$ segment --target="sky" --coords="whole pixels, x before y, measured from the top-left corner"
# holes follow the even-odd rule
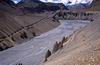
[[[88,3],[88,1],[90,5],[91,4],[93,0],[41,0],[39,1],[45,2],[58,3],[63,3],[65,5],[72,5],[82,3]],[[13,2],[17,4],[17,3],[21,1],[22,0],[12,0]],[[66,4],[70,1],[71,3],[70,4]]]

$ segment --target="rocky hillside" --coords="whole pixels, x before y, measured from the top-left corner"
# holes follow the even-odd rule
[[[90,9],[88,10],[99,11],[100,11],[100,0],[94,0],[92,4],[91,5]]]
[[[16,45],[17,42],[17,44],[22,43],[22,42],[34,37],[39,35],[52,29],[58,26],[60,23],[56,22],[56,21],[54,22],[52,17],[48,17],[48,14],[50,14],[53,12],[39,13],[35,13],[33,14],[29,12],[26,12],[24,13],[23,9],[19,7],[14,7],[14,8],[9,5],[9,4],[2,2],[4,3],[0,3],[0,50],[3,50]]]
[[[63,48],[59,50],[54,54],[50,57],[47,59],[49,60],[42,65],[100,65],[100,54],[99,56],[100,52],[100,46],[99,48],[100,42],[100,34],[99,36],[100,32],[100,20],[99,22],[100,16],[99,18],[100,14],[100,12],[98,16],[97,14],[94,18],[94,22],[90,23],[89,25],[84,28],[83,28],[80,30],[76,32],[70,37],[68,41],[64,43],[64,47]]]

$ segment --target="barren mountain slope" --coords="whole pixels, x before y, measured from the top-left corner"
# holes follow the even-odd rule
[[[93,3],[92,3],[90,8],[89,9],[89,10],[96,11],[100,11],[100,0],[94,0]]]
[[[82,29],[77,32],[76,32],[68,39],[70,40],[66,42],[64,47],[60,50],[54,54],[50,57],[47,59],[49,60],[42,65],[100,65],[100,24],[99,17],[100,19],[99,15],[94,21],[95,22],[90,23],[89,25]]]
[[[12,8],[8,5],[6,4],[5,6],[5,3],[0,3],[0,50],[3,49],[3,50],[10,47],[14,46],[14,44],[18,43],[22,43],[22,42],[34,37],[39,35],[52,29],[60,25],[60,23],[56,22],[54,22],[52,17],[48,17],[49,13],[51,15],[52,13],[51,12],[47,13],[49,12],[45,13],[46,12],[42,13],[34,13],[26,12],[24,15],[22,9],[18,8]],[[25,33],[26,38],[24,38],[22,37],[24,32],[24,35]],[[4,7],[1,7],[2,6]]]

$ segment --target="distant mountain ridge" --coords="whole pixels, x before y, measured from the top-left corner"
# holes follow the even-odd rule
[[[66,6],[62,3],[46,3],[42,2],[39,0],[23,0],[17,4],[12,3],[10,0],[6,0],[8,1],[5,0],[8,4],[13,7],[14,6],[18,5],[18,7],[22,6],[26,9],[32,12],[36,11],[35,12],[41,11],[39,12],[48,11],[53,11],[58,10],[61,8],[59,7],[61,4],[65,7],[63,8],[68,10],[69,8],[69,10],[78,9],[82,9],[89,8],[90,6],[93,8],[90,9],[92,9],[96,8],[97,10],[96,5],[100,5],[99,4],[100,1],[98,0],[92,1],[95,2],[90,5],[86,4],[84,4],[82,3],[70,6]],[[97,1],[98,1],[98,2],[97,3]],[[92,7],[92,6],[93,6],[94,7]]]

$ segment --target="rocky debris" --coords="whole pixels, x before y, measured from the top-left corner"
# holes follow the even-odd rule
[[[58,49],[59,51],[59,45],[57,41],[54,45],[52,53],[55,53]]]
[[[56,41],[56,43],[54,45],[52,53],[54,53],[60,49],[62,49],[65,42],[67,42],[69,37],[63,37],[61,41],[59,42]]]
[[[5,39],[0,41],[0,51],[2,51],[9,48],[14,46],[15,45],[11,38],[7,37],[9,38],[5,38]]]
[[[51,55],[51,51],[49,50],[47,50],[47,53],[46,53],[44,62],[46,62],[48,57],[52,56]]]
[[[57,12],[53,18],[59,20],[64,20],[62,19],[71,20],[92,20],[93,13],[84,12],[80,11],[63,11],[65,10]]]
[[[17,63],[19,64],[15,64],[18,65],[24,65],[21,63]]]
[[[20,37],[23,39],[27,39],[28,37],[26,33],[27,32],[22,32],[24,33],[20,33]]]

